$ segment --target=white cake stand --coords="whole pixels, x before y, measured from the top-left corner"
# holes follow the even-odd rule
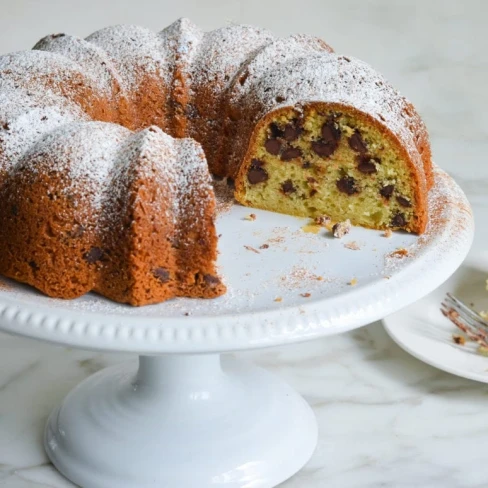
[[[26,287],[7,281],[0,289],[0,330],[74,347],[110,351],[129,351],[140,355],[139,364],[125,364],[101,371],[78,385],[52,414],[46,428],[45,447],[54,465],[73,482],[87,488],[141,488],[152,487],[203,488],[219,486],[246,488],[273,487],[295,474],[310,458],[318,441],[315,417],[306,402],[286,384],[262,370],[229,357],[220,358],[220,353],[290,343],[340,333],[377,320],[423,297],[449,277],[461,263],[469,249],[473,234],[472,215],[464,195],[446,174],[436,170],[436,188],[431,195],[432,224],[424,238],[397,232],[390,240],[380,232],[356,228],[342,240],[330,238],[325,231],[315,234],[302,231],[306,220],[258,211],[255,222],[244,219],[252,210],[237,205],[219,218],[221,252],[219,263],[229,289],[228,295],[215,300],[174,300],[160,305],[137,308],[122,306],[92,295],[73,301],[51,300]],[[409,256],[392,255],[398,248],[406,248]]]

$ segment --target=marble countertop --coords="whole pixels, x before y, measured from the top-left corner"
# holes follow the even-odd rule
[[[488,216],[488,163],[488,67],[486,22],[488,3],[480,0],[412,0],[408,2],[389,0],[361,2],[355,0],[247,1],[172,2],[85,0],[75,7],[69,2],[20,0],[1,3],[0,30],[0,53],[31,47],[40,36],[61,30],[85,36],[102,25],[135,22],[158,30],[182,14],[209,29],[230,21],[260,24],[280,34],[300,31],[322,36],[339,51],[361,57],[378,68],[416,104],[429,126],[436,162],[454,176],[469,197],[478,223],[473,252],[485,248],[488,234],[482,223]],[[320,441],[312,460],[299,474],[281,486],[285,488],[339,488],[420,487],[432,488],[488,486],[486,463],[488,440],[488,388],[484,385],[443,373],[409,356],[393,343],[378,322],[349,333],[308,343],[244,354],[293,385],[313,407],[319,421]],[[129,356],[100,354],[65,348],[0,334],[0,486],[7,488],[65,488],[71,486],[49,464],[41,446],[42,432],[48,413],[79,381],[103,367],[124,360]]]

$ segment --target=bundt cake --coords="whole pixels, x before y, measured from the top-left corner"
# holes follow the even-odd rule
[[[244,205],[306,217],[326,214],[335,220],[351,219],[351,223],[378,229],[390,228],[422,233],[427,223],[426,200],[432,181],[431,158],[427,130],[412,105],[394,90],[383,77],[361,61],[335,54],[324,41],[304,34],[279,39],[262,29],[234,24],[205,34],[187,19],[181,19],[157,34],[138,26],[115,26],[96,32],[84,40],[60,33],[43,38],[32,50],[0,56],[0,273],[31,285],[52,297],[73,298],[93,290],[116,301],[138,305],[154,303],[176,296],[217,297],[226,291],[215,270],[217,239],[214,222],[215,200],[209,174],[235,179],[235,198]]]

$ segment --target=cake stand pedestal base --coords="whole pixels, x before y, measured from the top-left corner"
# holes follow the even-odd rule
[[[71,481],[86,488],[142,488],[151,487],[186,488],[227,487],[268,488],[276,486],[296,473],[311,457],[317,442],[317,426],[313,412],[306,402],[287,385],[264,370],[232,358],[216,355],[190,355],[140,356],[138,369],[135,363],[124,364],[103,370],[85,380],[71,392],[50,416],[45,435],[45,446],[52,463]]]

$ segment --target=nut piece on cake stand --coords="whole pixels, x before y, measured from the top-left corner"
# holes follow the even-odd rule
[[[174,300],[155,306],[130,308],[90,295],[71,301],[52,300],[11,281],[0,289],[0,330],[75,347],[107,351],[122,351],[140,354],[139,361],[108,368],[88,378],[70,393],[49,418],[44,443],[50,459],[65,476],[80,486],[94,488],[172,487],[187,488],[215,486],[269,488],[281,483],[299,470],[310,459],[317,441],[317,425],[311,408],[292,388],[263,370],[220,353],[291,343],[344,332],[384,317],[428,294],[454,272],[469,251],[473,235],[473,220],[467,200],[454,182],[444,173],[436,169],[436,184],[430,195],[431,223],[426,235],[419,237],[398,232],[388,239],[382,232],[354,228],[348,236],[337,240],[324,230],[316,234],[308,232],[306,220],[253,210],[255,218],[248,218],[251,209],[235,206],[219,217],[218,230],[222,234],[220,264],[229,289],[228,295],[214,300]]]

